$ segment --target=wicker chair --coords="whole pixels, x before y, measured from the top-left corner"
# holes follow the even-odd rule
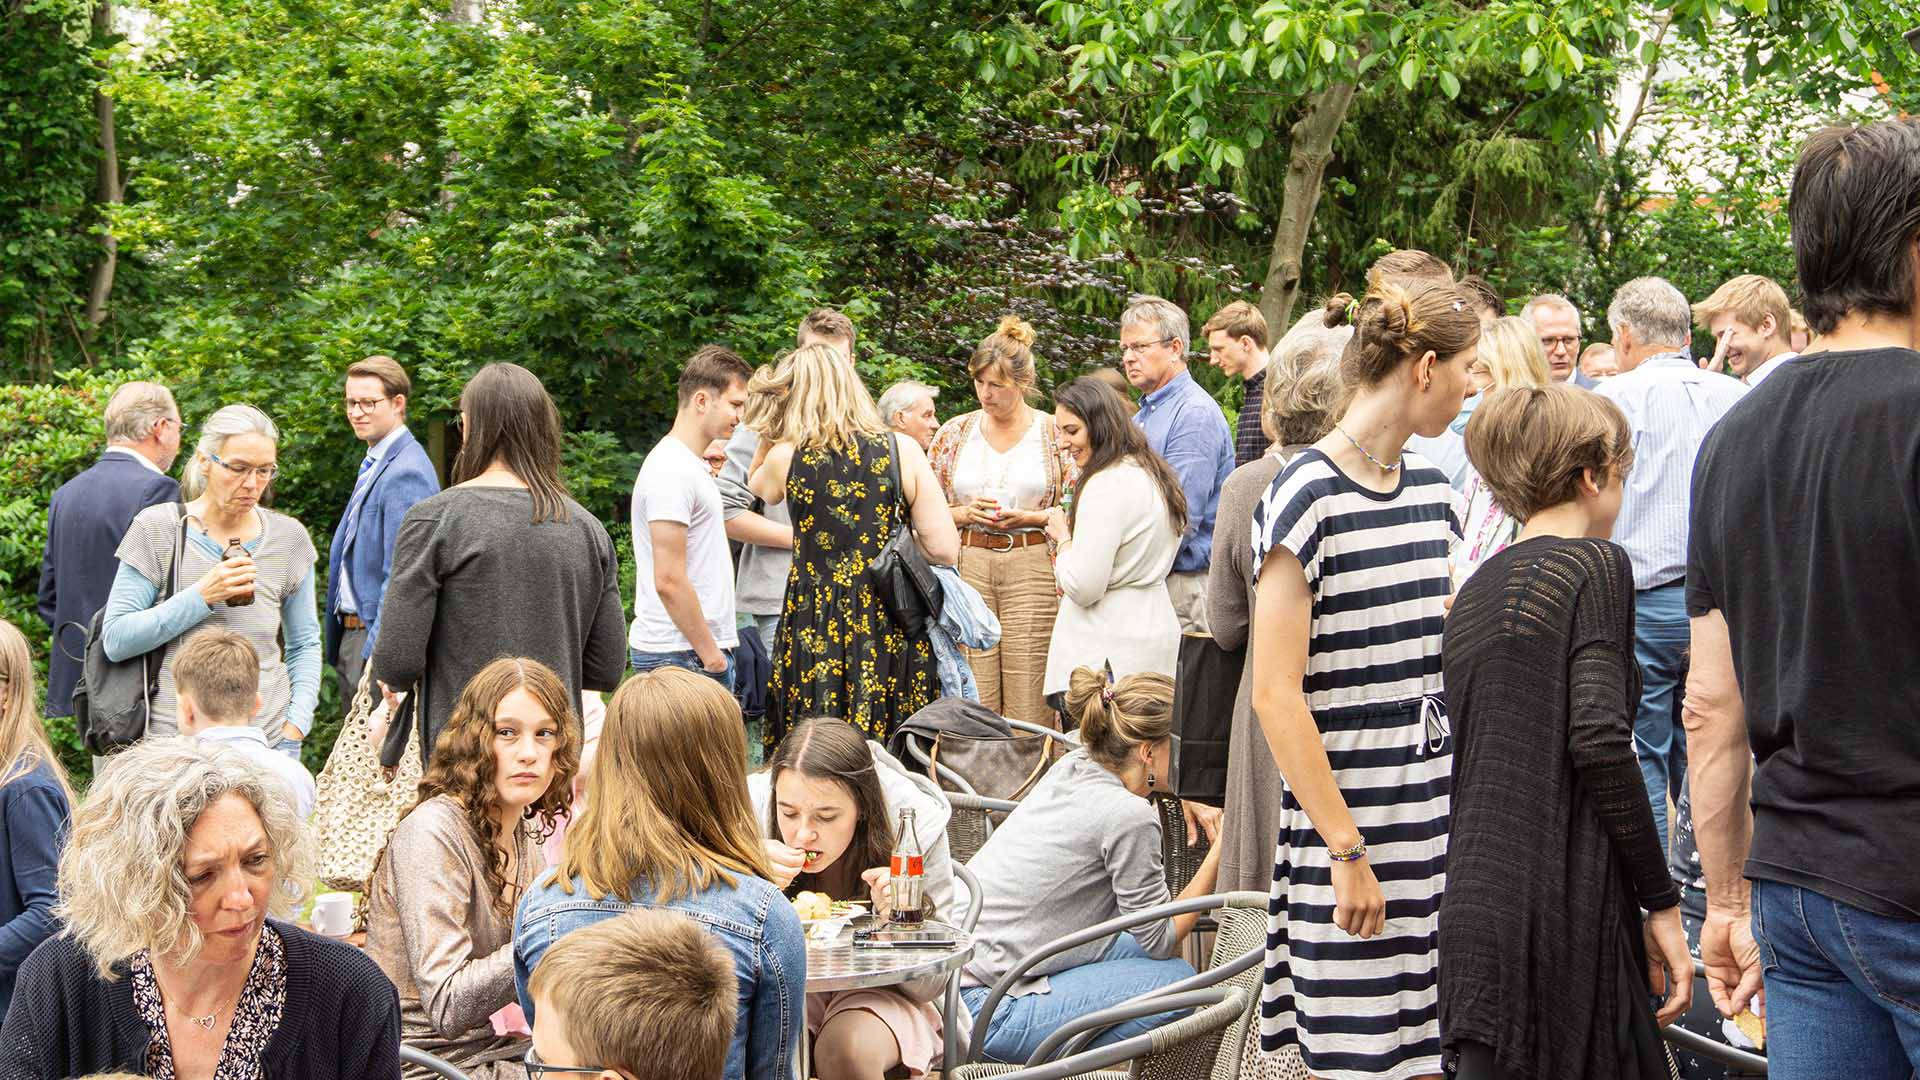
[[[947,827],[947,835],[951,857],[956,864],[968,862],[986,842],[993,830],[991,814],[996,812],[1004,814],[1016,808],[1018,803],[951,791],[944,792],[951,809]]]
[[[1084,945],[1109,939],[1134,927],[1185,914],[1208,911],[1230,901],[1222,895],[1206,895],[1172,901],[1111,919],[1052,941],[1024,956],[995,982],[974,1020],[974,1027],[968,1039],[968,1058],[975,1064],[982,1053],[991,1019],[1011,988],[1048,957]],[[1211,988],[1259,960],[1257,955],[1239,959],[1233,964],[1204,972],[1116,1006],[1125,1009],[1149,998],[1163,1002],[1161,1008],[1108,1020],[1105,1024],[1087,1028],[1083,1044],[1103,1029],[1132,1016],[1147,1016],[1168,1010],[1166,995]],[[1058,1048],[1077,1059],[1081,1058],[1067,1033],[1057,1033],[1041,1044],[1041,1051],[1049,1053]],[[1078,1021],[1069,1028],[1082,1030]],[[1039,1057],[1027,1064],[1040,1064]]]
[[[1181,1008],[1199,1010],[1145,1033],[1099,1048],[1035,1066],[968,1064],[951,1074],[957,1080],[984,1080],[991,1077],[1005,1077],[1014,1080],[1064,1080],[1071,1077],[1099,1080],[1128,1080],[1128,1071],[1111,1071],[1109,1067],[1133,1061],[1135,1069],[1151,1068],[1158,1059],[1196,1042],[1217,1042],[1220,1033],[1248,1009],[1246,992],[1237,987],[1225,986],[1151,996],[1076,1019],[1058,1034],[1068,1036],[1093,1032],[1133,1018]]]

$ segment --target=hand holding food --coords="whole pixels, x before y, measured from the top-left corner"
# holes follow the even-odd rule
[[[810,855],[816,855],[791,846],[774,839],[766,839],[765,846],[773,883],[776,887],[785,890],[803,871]]]

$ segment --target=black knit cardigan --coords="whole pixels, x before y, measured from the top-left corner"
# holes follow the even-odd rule
[[[398,1058],[400,1014],[397,992],[373,960],[354,947],[276,921],[272,924],[283,940],[287,972],[287,996],[281,1020],[261,1058],[266,1080],[398,1080],[402,1073]],[[61,933],[41,944],[21,967],[13,1000],[0,1027],[0,1080],[57,1080],[111,1070],[142,1074],[150,1031],[135,1009],[130,977],[102,980],[81,943]]]

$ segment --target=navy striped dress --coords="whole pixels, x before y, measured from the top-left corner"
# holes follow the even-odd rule
[[[1446,474],[1416,454],[1406,453],[1397,490],[1381,493],[1357,484],[1316,448],[1291,461],[1270,487],[1253,517],[1254,567],[1280,548],[1299,560],[1314,598],[1305,692],[1341,793],[1369,847],[1369,860],[1387,902],[1385,932],[1365,941],[1337,928],[1328,849],[1289,790],[1284,796],[1274,859],[1260,1025],[1263,1053],[1296,1043],[1311,1074],[1323,1080],[1397,1080],[1442,1072],[1437,1006],[1437,915],[1443,890],[1452,752],[1442,698],[1440,653],[1450,550],[1461,538],[1460,522]]]

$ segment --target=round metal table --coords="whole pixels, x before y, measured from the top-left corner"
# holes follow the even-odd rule
[[[810,933],[807,940],[807,968],[806,989],[809,994],[893,986],[951,973],[970,961],[974,947],[969,934],[949,924],[928,920],[923,929],[944,933],[959,943],[953,948],[913,948],[905,949],[856,947],[853,943],[853,931],[873,926],[872,916],[855,917],[830,940],[816,940]],[[803,1031],[797,1061],[799,1076],[806,1079],[810,1070],[810,1036]]]

